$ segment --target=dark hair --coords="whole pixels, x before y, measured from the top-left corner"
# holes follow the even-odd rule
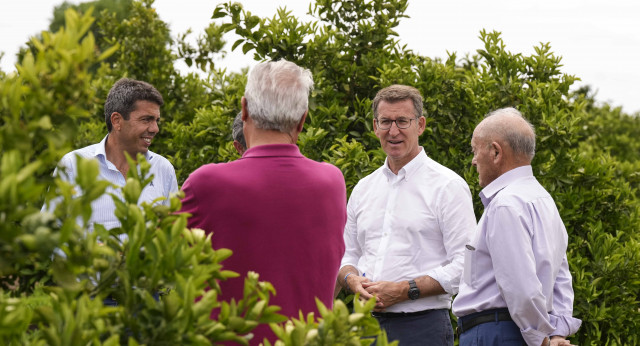
[[[404,85],[392,85],[378,91],[378,92],[373,100],[372,105],[374,119],[377,119],[378,115],[378,107],[380,102],[383,101],[392,103],[402,101],[409,99],[412,101],[414,108],[416,117],[419,117],[423,115],[423,100],[419,90],[413,87]]]
[[[151,84],[145,82],[127,78],[122,78],[115,83],[110,90],[104,105],[104,111],[105,121],[109,133],[112,129],[111,117],[112,113],[116,112],[120,113],[125,120],[128,120],[131,112],[135,110],[136,102],[142,100],[152,102],[161,107],[164,103],[162,96]]]
[[[234,119],[234,121],[232,127],[232,134],[233,140],[238,141],[242,146],[245,150],[247,148],[246,141],[244,136],[243,129],[242,112],[239,112]]]

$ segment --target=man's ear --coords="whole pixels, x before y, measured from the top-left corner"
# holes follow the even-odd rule
[[[241,111],[242,113],[241,118],[243,122],[246,122],[248,117],[247,102],[245,97],[243,96],[241,100]]]
[[[426,127],[426,119],[424,116],[420,116],[417,120],[418,124],[418,128],[419,134],[420,136],[424,131]]]
[[[303,115],[301,119],[296,128],[297,133],[301,133],[303,128],[303,126],[306,120],[306,118],[308,114],[308,109]]]
[[[234,139],[233,144],[235,148],[239,154],[241,156],[242,156],[245,150],[241,143]]]
[[[496,163],[502,160],[503,158],[503,153],[504,155],[503,149],[499,143],[495,141],[491,143],[490,153],[492,160]]]
[[[122,121],[124,120],[123,116],[119,113],[117,112],[113,112],[111,115],[111,119],[112,129],[115,129],[120,130]]]

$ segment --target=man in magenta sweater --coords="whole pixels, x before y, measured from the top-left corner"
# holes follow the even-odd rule
[[[249,74],[242,106],[243,129],[248,149],[240,159],[227,163],[204,165],[191,174],[182,187],[185,194],[181,211],[191,213],[188,224],[190,228],[200,228],[209,233],[213,232],[212,248],[229,248],[234,254],[222,263],[225,268],[239,273],[240,277],[220,282],[222,293],[219,300],[241,299],[243,292],[244,279],[248,271],[260,273],[260,280],[272,282],[277,292],[270,303],[282,307],[281,313],[290,317],[297,317],[300,310],[304,313],[317,312],[315,297],[331,308],[335,281],[344,251],[343,231],[346,220],[346,190],[343,175],[336,166],[307,159],[301,154],[296,143],[308,113],[308,96],[313,87],[312,73],[290,62],[282,60],[258,64]],[[273,343],[275,336],[267,325],[261,325],[253,331],[255,337],[249,342],[256,345],[266,337]]]

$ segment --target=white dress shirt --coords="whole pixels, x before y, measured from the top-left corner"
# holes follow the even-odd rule
[[[473,241],[466,247],[463,281],[460,286],[460,291],[453,304],[453,312],[459,318],[475,312],[507,307],[528,345],[540,345],[545,337],[554,335],[567,336],[576,332],[582,322],[572,317],[573,303],[573,292],[566,254],[568,236],[553,199],[533,176],[531,166],[522,166],[503,174],[483,189],[480,194],[485,210],[480,220]]]
[[[65,154],[58,165],[64,172],[55,171],[53,175],[58,175],[66,181],[75,182],[77,172],[76,155],[85,158],[92,158],[97,160],[99,165],[99,174],[98,179],[106,180],[119,187],[123,187],[126,183],[126,179],[113,163],[107,160],[105,146],[108,135],[101,142]],[[167,159],[151,151],[147,151],[145,158],[151,165],[149,173],[154,175],[152,182],[143,189],[139,199],[139,203],[152,201],[159,197],[167,197],[161,203],[168,206],[170,193],[179,191],[174,168]],[[106,229],[110,229],[121,226],[115,215],[115,205],[110,192],[123,199],[120,190],[116,188],[108,187],[105,194],[92,202],[92,215],[90,220],[89,229],[93,229],[93,224],[102,224]],[[57,200],[52,200],[48,210],[54,210]],[[126,237],[126,233],[119,238],[123,241]]]
[[[386,312],[411,312],[433,309],[449,308],[452,296],[457,290],[463,266],[464,247],[476,225],[470,191],[465,181],[454,172],[429,158],[421,147],[421,152],[395,175],[388,167],[388,162],[358,183],[351,194],[347,208],[347,221],[344,234],[346,250],[340,267],[352,265],[372,281],[404,281],[428,275],[440,283],[446,293],[441,295],[426,297],[413,301],[404,301],[387,308]]]

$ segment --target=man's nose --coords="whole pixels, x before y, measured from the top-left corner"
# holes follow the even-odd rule
[[[397,127],[397,123],[395,121],[391,123],[391,127],[389,128],[389,132],[391,135],[395,135],[399,133],[400,131],[401,130]]]
[[[157,121],[153,121],[149,128],[149,132],[154,133],[160,132],[159,131],[159,125]]]

